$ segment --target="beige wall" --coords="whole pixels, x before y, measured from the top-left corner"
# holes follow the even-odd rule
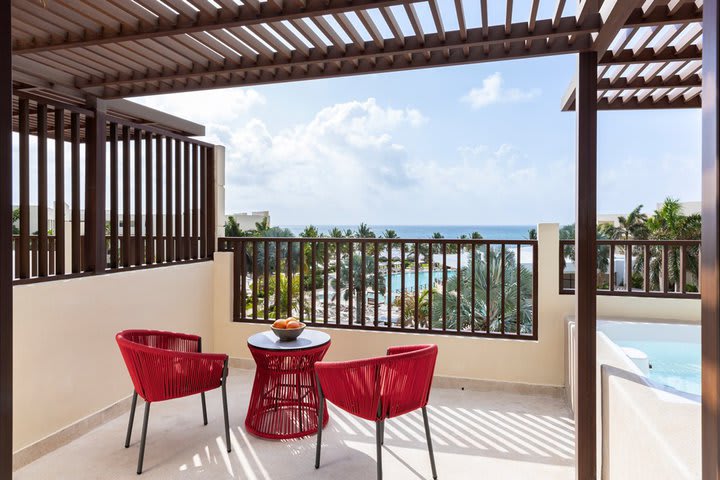
[[[564,385],[563,354],[563,314],[550,302],[543,302],[543,298],[550,298],[559,290],[557,225],[555,231],[555,248],[552,247],[552,236],[548,239],[547,235],[552,229],[540,229],[539,236],[541,242],[539,288],[540,301],[539,330],[539,339],[535,341],[458,337],[451,336],[330,329],[325,330],[331,335],[333,343],[326,358],[330,360],[354,359],[384,354],[388,346],[418,343],[436,343],[439,347],[439,355],[435,374],[444,376],[543,385],[560,386]],[[247,338],[254,333],[267,329],[265,325],[232,323],[231,319],[232,253],[215,253],[215,345],[218,351],[227,352],[231,357],[247,359],[251,358],[246,345]]]
[[[212,261],[194,264],[157,268],[60,281],[54,281],[14,287],[14,451],[18,450],[51,434],[128,396],[133,390],[114,337],[117,332],[130,328],[161,329],[201,334],[205,351],[212,349],[213,332],[211,320],[212,303],[213,267]]]

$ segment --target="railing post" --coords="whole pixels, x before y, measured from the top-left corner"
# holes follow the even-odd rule
[[[106,257],[105,238],[106,200],[105,195],[106,175],[106,107],[103,101],[97,100],[94,106],[94,115],[86,118],[86,164],[85,175],[86,179],[85,190],[85,269],[96,274],[104,273],[107,261]]]
[[[209,199],[207,216],[208,220],[208,256],[210,257],[217,248],[217,238],[224,236],[225,212],[225,147],[220,145],[215,145],[211,153],[208,157],[208,183],[207,194]]]
[[[12,231],[12,56],[11,27],[11,2],[0,2],[0,478],[12,478],[13,386],[13,299],[12,278],[13,274]]]

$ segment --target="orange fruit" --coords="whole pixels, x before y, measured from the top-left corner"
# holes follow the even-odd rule
[[[296,320],[291,320],[287,322],[287,324],[286,328],[289,329],[293,329],[300,328],[301,326],[300,322]]]
[[[272,324],[273,328],[280,329],[284,329],[288,328],[287,324],[287,320],[277,320]]]

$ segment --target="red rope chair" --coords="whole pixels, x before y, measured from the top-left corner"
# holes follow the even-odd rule
[[[388,348],[387,356],[354,361],[338,362],[320,362],[315,365],[318,378],[320,400],[320,418],[323,418],[324,398],[350,414],[376,422],[377,471],[377,479],[382,479],[381,447],[384,440],[384,421],[422,408],[425,429],[431,463],[433,478],[437,478],[426,406],[428,401],[438,350],[437,345],[418,345]],[[322,430],[318,429],[317,439],[316,462],[315,467],[319,469],[322,437]]]
[[[226,385],[228,369],[228,356],[224,354],[201,353],[201,338],[195,335],[149,330],[127,330],[117,334],[116,339],[134,386],[130,415],[126,437],[125,448],[129,448],[138,394],[146,401],[138,461],[137,473],[141,475],[146,440],[150,403],[188,396],[201,393],[204,426],[208,424],[205,397],[205,392],[222,386],[223,407],[227,452],[231,451],[228,416]]]

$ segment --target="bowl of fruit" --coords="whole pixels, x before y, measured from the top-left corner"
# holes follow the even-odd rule
[[[273,324],[271,328],[275,335],[282,341],[291,341],[296,339],[302,333],[305,328],[305,324],[300,322],[296,317],[290,317],[286,319],[276,320]]]

